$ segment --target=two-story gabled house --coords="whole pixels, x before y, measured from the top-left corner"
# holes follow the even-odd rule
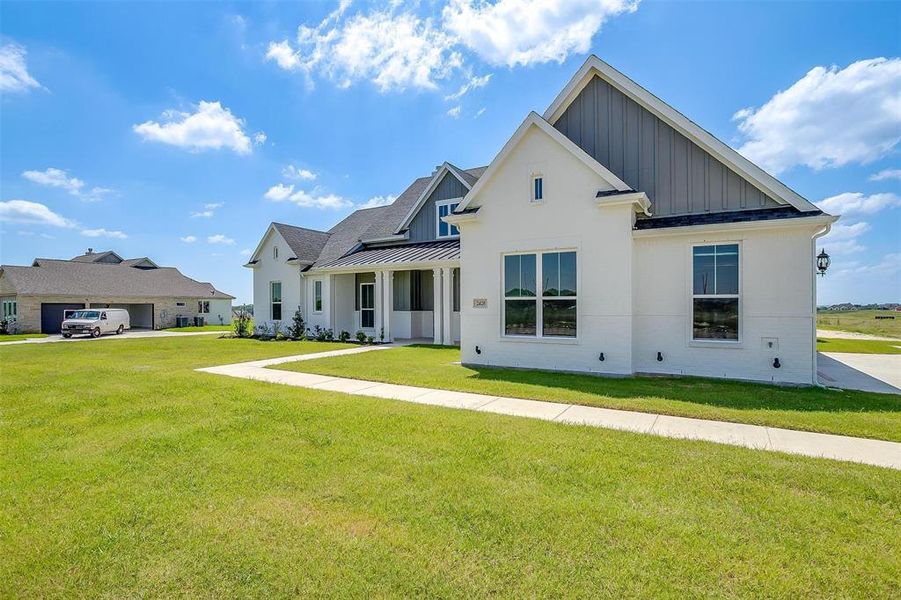
[[[247,265],[253,268],[256,319],[288,320],[299,306],[312,326],[355,332],[361,329],[378,339],[427,338],[439,344],[460,343],[463,363],[613,374],[669,373],[815,384],[815,240],[826,233],[836,218],[828,215],[606,63],[592,55],[542,116],[531,112],[487,168],[464,170],[446,162],[429,177],[417,179],[391,206],[357,211],[326,233],[273,223]]]

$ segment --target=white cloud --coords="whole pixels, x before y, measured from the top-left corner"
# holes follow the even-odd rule
[[[181,237],[179,238],[181,242],[188,243],[188,244],[193,243],[197,241],[196,237],[192,235],[188,235],[188,236]]]
[[[307,169],[299,168],[293,165],[287,165],[282,171],[282,176],[287,179],[296,180],[304,180],[311,181],[317,179],[317,174]]]
[[[873,214],[885,209],[901,205],[901,198],[892,193],[880,193],[868,195],[858,192],[847,192],[824,199],[816,204],[823,210],[829,213],[846,215],[857,214]]]
[[[86,229],[81,231],[81,235],[88,237],[104,237],[114,239],[127,239],[127,235],[121,231],[115,230],[109,230],[102,228],[97,229]]]
[[[467,0],[452,0],[442,12],[445,29],[456,36],[459,41],[488,63],[507,66],[528,65],[553,61],[561,62],[574,53],[583,54],[589,51],[592,38],[609,18],[638,9],[638,0],[547,0],[540,2],[532,0],[499,0],[495,3]]]
[[[192,212],[190,215],[191,218],[210,218],[214,216],[214,211],[210,210],[203,211]]]
[[[253,140],[255,145],[261,145],[265,143],[267,139],[266,133],[261,131],[257,132],[253,136]]]
[[[4,222],[53,226],[67,228],[76,226],[74,222],[65,218],[49,209],[46,205],[39,203],[18,199],[0,202],[0,221]]]
[[[214,210],[220,208],[225,204],[221,202],[217,202],[219,203],[207,203],[203,205],[203,208],[209,210]]]
[[[477,76],[473,76],[458,89],[458,91],[452,94],[445,96],[445,100],[452,101],[458,100],[471,91],[486,86],[489,82],[492,76],[491,74],[479,77]]]
[[[359,204],[357,208],[364,209],[379,207],[388,205],[392,203],[396,200],[396,196],[392,195],[386,195],[384,196],[377,196],[370,198],[367,202]]]
[[[264,198],[274,201],[283,201],[290,197],[294,189],[294,185],[287,186],[280,183],[273,186],[264,194]]]
[[[476,113],[474,117],[474,118],[478,118],[479,117],[486,112],[486,108],[485,107],[481,107]]]
[[[787,89],[778,93],[759,108],[748,108],[737,112],[734,117],[745,140],[738,151],[772,173],[777,174],[797,165],[805,165],[816,170],[853,163],[867,163],[886,155],[901,141],[901,59],[875,58],[856,62],[845,68],[817,66]]]
[[[113,190],[96,186],[88,190],[84,190],[85,186],[85,182],[73,176],[70,176],[66,170],[50,167],[43,171],[31,170],[27,170],[22,173],[23,178],[43,186],[53,187],[62,189],[75,196],[87,201],[96,201],[101,199],[108,194],[112,193]]]
[[[311,193],[302,190],[294,191],[294,185],[277,184],[273,186],[264,194],[264,198],[272,201],[279,202],[286,201],[291,202],[301,207],[312,207],[322,209],[341,209],[353,206],[353,203],[335,194],[325,194],[316,189]]]
[[[895,179],[897,180],[901,180],[901,169],[885,169],[873,175],[869,178],[872,181],[879,181]]]
[[[869,224],[865,222],[858,222],[847,224],[837,223],[833,225],[829,233],[818,241],[819,247],[825,247],[830,254],[837,255],[853,254],[864,250],[866,248],[857,240],[860,236],[870,230]]]
[[[212,244],[232,245],[236,242],[232,238],[228,238],[228,237],[222,234],[215,234],[207,237],[207,243]]]
[[[457,105],[448,110],[446,114],[450,117],[455,119],[459,117],[461,113],[462,107],[463,106]]]
[[[194,152],[210,149],[228,148],[239,154],[251,154],[251,141],[244,131],[244,120],[234,116],[228,108],[223,107],[219,101],[210,102],[200,101],[195,113],[191,113],[168,110],[163,115],[163,123],[149,121],[133,126],[133,130],[146,140],[155,141],[188,149]]]
[[[7,93],[23,92],[33,88],[40,88],[41,84],[29,74],[25,60],[27,53],[24,47],[11,43],[0,47],[0,91]]]
[[[252,250],[249,248],[245,248],[240,251],[240,255],[244,256],[248,256],[252,254]]]
[[[317,27],[299,26],[296,39],[296,47],[286,40],[269,44],[266,57],[285,70],[296,70],[306,74],[310,83],[314,71],[336,82],[342,87],[347,87],[360,80],[369,80],[382,91],[403,90],[407,88],[437,89],[436,81],[444,79],[462,64],[462,56],[452,48],[455,40],[428,18],[421,18],[412,12],[398,11],[396,6],[343,18],[349,2],[342,2],[339,8],[329,15]]]

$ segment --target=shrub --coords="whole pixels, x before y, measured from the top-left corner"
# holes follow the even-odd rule
[[[363,344],[366,343],[367,335],[361,330],[357,332],[355,336],[359,343]]]
[[[384,342],[385,337],[384,328],[383,326],[382,328],[380,328],[379,336],[379,340],[382,342]]]
[[[297,309],[292,318],[292,322],[289,328],[289,337],[296,340],[304,339],[306,334],[306,329],[304,317],[300,309]]]
[[[347,343],[351,337],[350,333],[344,330],[342,330],[339,335],[338,340],[343,343]]]
[[[259,324],[255,328],[255,335],[262,339],[270,339],[274,337],[277,329],[277,324],[273,322],[264,322]]]
[[[233,330],[236,337],[243,338],[251,337],[253,333],[252,328],[252,321],[251,316],[244,310],[238,312],[236,317],[233,322]]]

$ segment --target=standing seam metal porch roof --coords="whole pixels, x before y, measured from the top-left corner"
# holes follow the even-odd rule
[[[315,267],[315,270],[388,264],[397,265],[459,260],[460,254],[460,245],[458,239],[440,241],[372,248],[359,251],[338,259]]]

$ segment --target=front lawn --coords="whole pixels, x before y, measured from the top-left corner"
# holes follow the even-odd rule
[[[28,339],[46,338],[49,335],[41,333],[29,333],[25,334],[6,334],[0,335],[0,343],[5,342],[18,341]]]
[[[901,354],[901,340],[895,341],[865,340],[831,338],[817,338],[817,351],[822,352],[854,353],[873,354]]]
[[[37,344],[0,349],[0,597],[174,597],[369,597],[598,596],[621,597],[899,597],[901,584],[901,472],[847,463],[311,390],[194,372],[196,367],[337,348],[337,344],[275,343],[197,336],[127,340],[105,344]],[[390,350],[358,356],[357,368],[378,363]]]
[[[202,326],[193,326],[169,328],[163,330],[165,331],[176,332],[192,332],[215,331],[223,331],[221,332],[233,331],[233,325],[206,325]]]
[[[417,386],[577,404],[764,425],[897,441],[901,441],[901,396],[861,392],[792,387],[698,378],[656,377],[607,378],[585,375],[493,368],[472,368],[461,366],[459,349],[429,346],[395,348],[366,355],[364,359],[352,356],[330,358],[278,365],[274,368]]]

